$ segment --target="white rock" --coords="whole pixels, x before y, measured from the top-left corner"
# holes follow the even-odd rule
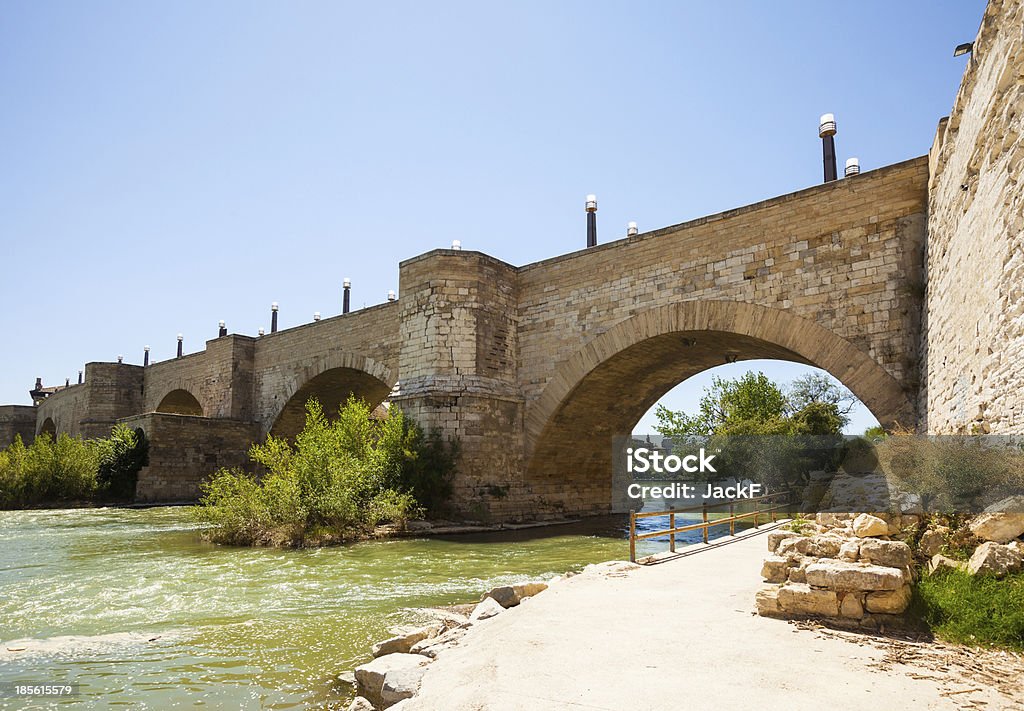
[[[859,559],[864,562],[891,567],[902,568],[911,564],[912,558],[912,553],[910,548],[907,544],[900,541],[888,541],[873,539],[866,539],[861,542],[859,553]]]
[[[397,653],[375,658],[370,662],[356,668],[355,672],[358,694],[366,698],[375,708],[383,709],[415,694],[419,687],[419,683],[426,666],[431,660],[427,657],[417,654],[407,654]]]
[[[370,701],[361,696],[357,696],[346,708],[346,711],[374,711],[374,708]]]
[[[458,628],[450,630],[441,636],[430,639],[426,639],[414,645],[411,649],[411,653],[423,655],[432,659],[456,645],[466,632],[466,628]]]
[[[395,653],[409,653],[413,645],[425,639],[437,636],[443,629],[442,623],[437,622],[429,625],[406,632],[374,644],[372,648],[373,657],[377,657]]]
[[[981,540],[1004,544],[1024,534],[1024,513],[995,512],[981,514],[969,523],[969,527],[972,533]]]
[[[764,560],[761,572],[761,576],[769,583],[781,583],[785,582],[788,576],[791,564],[790,559],[780,556],[774,555],[768,557]]]
[[[868,537],[888,535],[889,531],[889,524],[883,519],[866,513],[858,515],[853,524],[853,530],[856,535],[862,537]]]
[[[941,569],[966,569],[967,561],[959,561],[939,553],[933,556],[929,562],[928,567],[929,575]]]
[[[758,614],[762,616],[778,616],[783,612],[778,600],[779,587],[772,586],[763,588],[756,593],[755,599],[755,603]]]
[[[833,590],[868,591],[898,590],[906,582],[904,572],[898,569],[862,563],[853,563],[836,560],[823,560],[808,566],[806,570],[806,578],[809,585]]]
[[[1002,577],[1009,573],[1015,572],[1021,569],[1024,562],[1021,555],[1015,548],[990,541],[982,544],[975,550],[968,563],[967,569],[972,575],[983,574],[989,574]]]
[[[470,622],[476,622],[488,619],[497,615],[505,609],[495,599],[487,597],[475,607],[469,618]]]

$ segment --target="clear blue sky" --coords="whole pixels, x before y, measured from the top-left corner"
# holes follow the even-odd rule
[[[514,264],[523,264],[584,246],[584,194],[598,194],[600,240],[620,237],[631,219],[645,231],[803,188],[822,180],[817,117],[828,110],[838,116],[838,160],[857,154],[865,170],[924,154],[939,118],[949,112],[966,60],[951,57],[954,45],[974,39],[985,3],[981,0],[835,3],[803,2],[695,2],[355,3],[331,2],[8,2],[0,3],[0,320],[0,403],[25,403],[36,376],[56,385],[93,360],[140,362],[146,343],[157,360],[173,356],[177,332],[185,334],[186,352],[201,349],[223,318],[231,331],[252,334],[269,323],[269,304],[280,301],[283,328],[340,311],[342,277],[353,278],[353,306],[378,303],[397,285],[398,261],[457,240]],[[786,381],[793,368],[769,366],[765,372]],[[668,397],[682,407],[687,385]]]

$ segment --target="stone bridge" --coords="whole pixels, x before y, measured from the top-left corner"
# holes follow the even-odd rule
[[[770,200],[518,268],[478,252],[439,249],[401,263],[399,300],[263,336],[228,335],[207,342],[205,351],[144,367],[115,363],[88,363],[84,383],[55,392],[37,407],[36,430],[98,436],[119,420],[148,432],[153,462],[140,476],[140,499],[194,498],[198,481],[219,466],[245,466],[248,445],[270,433],[291,437],[301,427],[304,402],[315,395],[331,410],[352,393],[376,404],[388,398],[422,423],[461,440],[462,457],[456,477],[456,503],[465,516],[509,518],[606,511],[611,503],[611,436],[626,433],[665,392],[694,373],[731,361],[768,357],[811,364],[829,371],[852,390],[885,425],[915,426],[929,162],[920,158]]]

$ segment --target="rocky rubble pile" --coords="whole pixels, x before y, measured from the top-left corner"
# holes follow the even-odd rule
[[[914,550],[906,543],[890,537],[923,523],[920,515],[818,513],[814,521],[797,524],[799,531],[778,531],[768,534],[768,547],[771,554],[763,561],[762,576],[768,585],[756,594],[758,614],[784,618],[823,617],[854,626],[873,628],[900,621],[911,600],[916,574]],[[943,567],[959,568],[976,575],[985,574],[1001,577],[1024,569],[1024,542],[1018,539],[1024,532],[1024,514],[991,510],[971,520],[966,529],[957,533],[945,526],[928,527],[916,540],[918,559],[929,559],[928,573]],[[962,546],[965,540],[977,544],[969,560],[957,560],[942,553],[948,548]]]
[[[913,559],[910,547],[906,543],[887,539],[904,525],[916,522],[916,517],[863,514],[818,514],[814,523],[806,524],[807,532],[781,531],[770,533],[768,539],[769,555],[764,562],[761,574],[770,585],[758,592],[756,602],[759,615],[780,617],[827,617],[866,627],[877,627],[889,621],[896,621],[909,605],[914,577]]]

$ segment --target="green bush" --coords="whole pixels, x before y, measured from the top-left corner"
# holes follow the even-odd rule
[[[48,434],[41,434],[30,446],[25,446],[19,435],[8,448],[0,452],[0,508],[18,508],[48,502],[81,500],[90,498],[97,491],[97,477],[101,448],[93,441],[87,441],[61,434],[55,440]]]
[[[97,482],[100,490],[104,495],[121,500],[130,500],[134,498],[139,471],[149,463],[148,457],[149,447],[147,438],[141,429],[135,430],[120,424],[114,427],[110,437],[97,441],[97,445],[100,449],[100,458],[97,476]]]
[[[916,588],[912,610],[939,636],[953,642],[972,645],[995,646],[1024,651],[1024,573],[1009,576],[1001,580],[985,575],[973,576],[964,571],[951,569],[923,576]]]
[[[250,458],[266,473],[261,477],[238,470],[220,470],[202,487],[203,495],[194,513],[198,520],[212,525],[205,535],[215,542],[239,545],[303,545],[331,543],[357,537],[384,520],[404,526],[408,520],[421,517],[427,510],[438,511],[450,491],[449,479],[456,456],[455,446],[444,443],[439,436],[425,437],[418,426],[393,407],[384,420],[372,420],[367,403],[350,397],[334,421],[329,421],[317,400],[308,401],[305,426],[292,444],[272,436],[250,449]]]

